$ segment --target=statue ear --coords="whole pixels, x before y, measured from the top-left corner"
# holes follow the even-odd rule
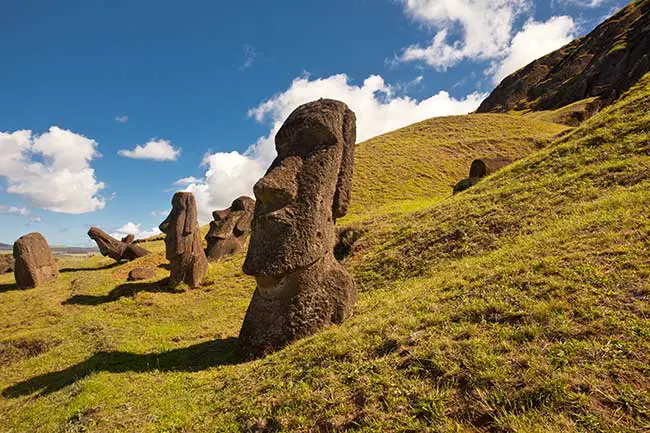
[[[188,195],[187,198],[185,213],[184,229],[183,231],[184,235],[189,235],[194,232],[197,219],[197,207],[195,197],[192,195]]]
[[[343,152],[337,182],[332,211],[334,222],[338,218],[345,216],[347,212],[351,196],[353,170],[354,160],[354,149],[356,142],[356,116],[350,109],[346,107],[343,122]]]

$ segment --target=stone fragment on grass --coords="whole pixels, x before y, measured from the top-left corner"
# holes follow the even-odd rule
[[[152,279],[156,277],[156,271],[151,268],[142,267],[138,267],[140,268],[135,268],[129,272],[128,276],[127,281],[139,281]]]

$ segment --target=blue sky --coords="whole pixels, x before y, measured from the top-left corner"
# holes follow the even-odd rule
[[[345,100],[357,114],[360,140],[430,117],[472,111],[500,78],[589,30],[626,2],[613,0],[363,0],[222,2],[206,1],[74,1],[0,0],[0,242],[12,243],[20,234],[40,230],[53,245],[88,245],[87,229],[94,224],[111,233],[148,234],[163,218],[175,190],[187,189],[197,193],[203,223],[213,209],[225,207],[240,194],[250,194],[252,185],[273,158],[272,137],[284,118],[299,104],[322,96]]]

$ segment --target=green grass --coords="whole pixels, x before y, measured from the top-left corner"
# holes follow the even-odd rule
[[[516,116],[472,116],[428,121],[359,145],[353,212],[341,224],[363,225],[364,234],[346,263],[361,289],[355,317],[261,360],[243,363],[237,356],[235,340],[255,283],[241,273],[242,255],[210,265],[208,281],[200,289],[170,292],[151,282],[122,285],[127,271],[138,264],[162,265],[162,241],[146,245],[158,252],[135,263],[103,269],[66,272],[54,283],[28,291],[14,290],[11,276],[0,276],[0,390],[0,431],[7,432],[214,432],[345,431],[378,432],[643,432],[650,431],[650,217],[650,79],[648,75],[630,94],[548,146],[529,154],[540,142],[564,128]],[[527,157],[452,198],[448,183],[463,175],[474,155],[490,150]],[[62,261],[61,268],[102,268],[111,260]],[[513,135],[503,132],[500,144],[488,142],[508,124]],[[396,168],[414,170],[394,174]]]

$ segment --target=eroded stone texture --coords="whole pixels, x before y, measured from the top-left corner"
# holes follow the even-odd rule
[[[214,221],[210,222],[210,229],[205,238],[207,242],[206,255],[209,260],[215,260],[221,257],[238,253],[244,249],[246,240],[251,230],[251,223],[254,211],[255,201],[249,197],[243,196],[236,199],[228,209],[214,211],[213,214]]]
[[[177,192],[172,199],[172,209],[166,220],[161,223],[159,227],[162,232],[166,234],[165,242],[166,248],[166,257],[170,262],[170,283],[172,287],[184,282],[192,287],[198,287],[207,275],[208,263],[202,246],[201,237],[197,216],[197,207],[194,195],[188,192]]]
[[[21,237],[13,244],[13,254],[15,261],[15,265],[14,272],[17,285],[22,288],[33,288],[58,278],[59,274],[55,259],[51,251],[45,238],[39,233],[34,232]]]
[[[135,236],[132,234],[128,234],[128,235],[122,238],[121,241],[122,242],[128,244],[130,244],[134,242],[135,240]]]
[[[356,136],[355,115],[343,102],[321,99],[298,108],[289,116],[275,138],[278,155],[265,175],[254,187],[256,203],[248,252],[243,268],[245,273],[256,277],[257,286],[240,332],[240,342],[246,355],[256,357],[278,349],[293,341],[309,335],[330,324],[342,322],[351,315],[356,301],[356,290],[354,282],[343,266],[334,259],[333,250],[336,241],[335,220],[345,215],[349,206]]]
[[[97,244],[101,254],[104,256],[110,257],[118,262],[125,261],[131,261],[150,254],[150,251],[136,245],[119,241],[96,227],[92,227],[88,232],[88,236]]]

